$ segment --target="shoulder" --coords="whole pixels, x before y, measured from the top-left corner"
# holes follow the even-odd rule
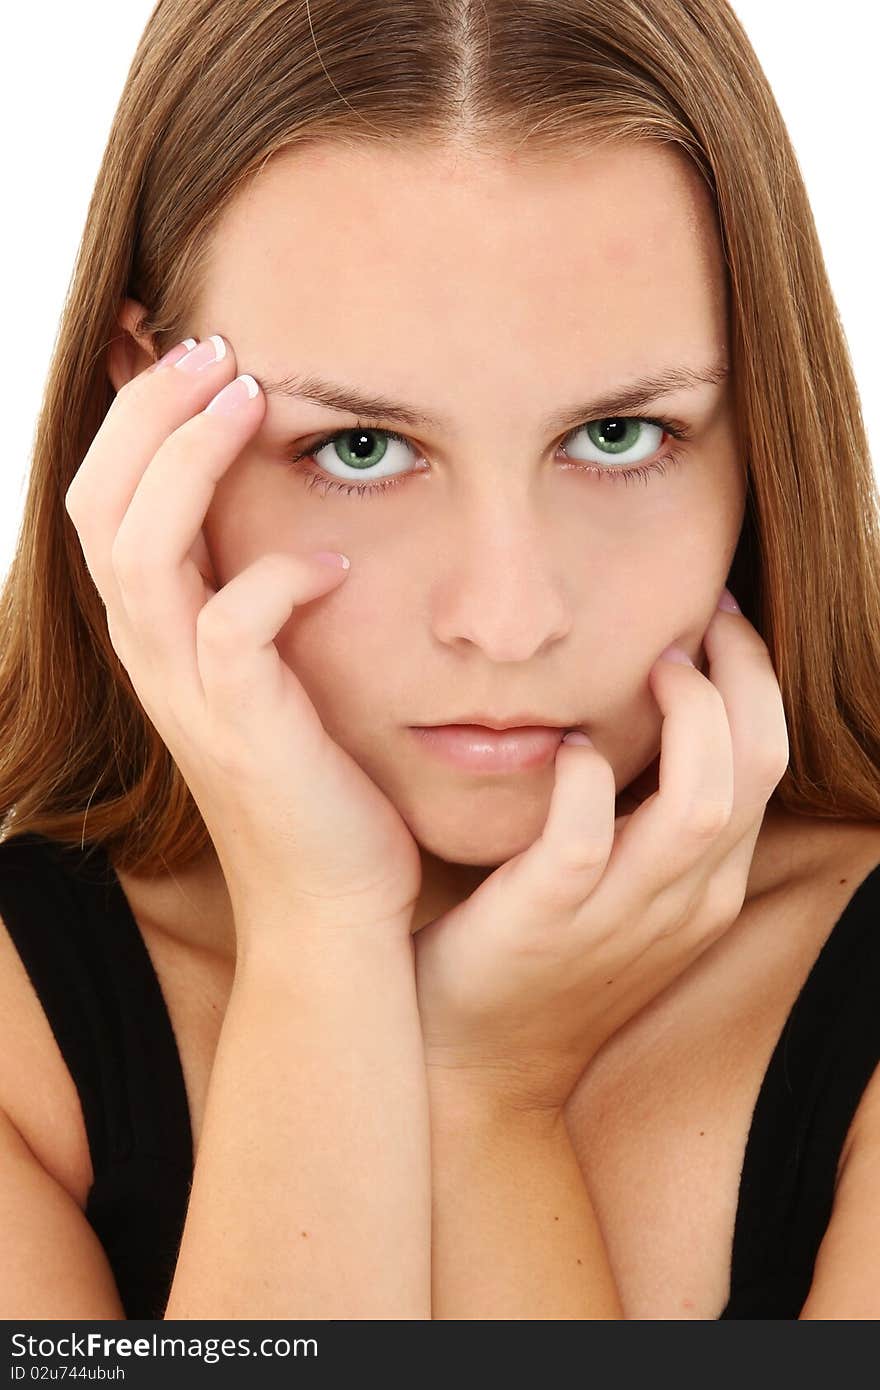
[[[851,822],[842,824],[826,836],[817,864],[816,891],[820,891],[820,882],[844,885],[848,903],[876,869],[880,871],[880,824]],[[861,1147],[865,1143],[872,1144],[880,1140],[880,1055],[877,1056],[877,1066],[862,1094],[852,1120],[841,1152],[837,1173],[837,1183],[839,1187],[845,1167],[856,1143]],[[876,905],[876,926],[880,934],[880,872],[874,878],[875,890],[871,903]],[[876,980],[877,1004],[880,1008],[880,976]]]
[[[818,1252],[810,1291],[800,1315],[802,1319],[880,1320],[880,1070],[878,1066],[867,1086],[851,1125],[838,1168],[831,1217]]]
[[[860,1153],[880,1147],[880,1055],[876,1066],[857,1106],[842,1149],[837,1176],[837,1189],[839,1189],[845,1169],[856,1148]],[[866,827],[864,838],[857,843],[861,855],[851,879],[854,892],[871,874],[874,869],[880,870],[880,826]],[[875,876],[876,889],[871,899],[871,916],[876,918],[876,931],[880,935],[880,871]],[[880,1011],[880,975],[873,983],[876,989],[874,994],[875,1006]]]
[[[92,1166],[79,1095],[14,941],[0,914],[0,1105],[43,1165],[84,1210],[93,1178]]]

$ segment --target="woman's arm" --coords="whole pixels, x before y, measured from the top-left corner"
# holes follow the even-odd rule
[[[278,938],[264,947],[255,931],[239,960],[212,1070],[189,1207],[165,1318],[254,1319],[430,1319],[430,1155],[426,1079],[415,991],[411,938],[392,923],[371,927],[291,926],[289,951],[279,952]]]
[[[458,1077],[429,1072],[433,1203],[433,1318],[438,1319],[522,1320],[623,1319],[623,1312],[605,1247],[562,1112],[499,1108],[488,1092],[472,1089]]]

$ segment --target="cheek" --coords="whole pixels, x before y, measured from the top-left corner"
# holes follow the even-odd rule
[[[210,551],[221,573],[228,576],[239,571],[261,554],[276,551],[307,555],[319,549],[346,549],[347,528],[340,525],[340,514],[318,504],[310,496],[301,477],[287,467],[280,455],[276,461],[268,463],[263,455],[244,452],[217,484],[203,527]]]
[[[658,714],[648,683],[649,672],[658,655],[668,644],[677,643],[696,653],[730,568],[739,534],[734,517],[708,498],[703,505],[680,505],[657,518],[657,524],[617,546],[605,545],[600,566],[587,559],[579,571],[575,599],[581,630],[576,649],[584,654],[589,675],[588,684],[596,700],[590,706],[596,718],[626,730],[651,723]]]
[[[387,583],[377,586],[352,570],[339,587],[296,610],[275,639],[281,656],[296,674],[330,732],[376,723],[389,708],[389,697],[399,684],[400,665],[405,664],[408,645],[399,594],[387,590]]]

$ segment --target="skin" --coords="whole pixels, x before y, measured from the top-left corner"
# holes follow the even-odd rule
[[[676,442],[648,425],[623,457],[601,453],[580,422],[553,433],[540,424],[545,416],[672,367],[704,368],[730,353],[723,252],[709,194],[686,157],[668,146],[633,144],[557,161],[395,148],[357,152],[332,148],[275,158],[221,218],[197,311],[185,331],[200,340],[219,332],[233,344],[239,369],[260,381],[311,372],[449,418],[446,429],[371,420],[408,441],[388,440],[383,469],[406,476],[397,487],[359,498],[305,487],[308,472],[355,479],[332,444],[288,469],[290,456],[335,430],[354,429],[357,416],[270,394],[263,425],[219,483],[203,529],[217,587],[267,551],[340,550],[352,561],[342,586],[294,613],[276,639],[330,732],[395,804],[421,848],[424,878],[415,918],[416,930],[470,894],[492,869],[530,845],[544,828],[554,767],[485,780],[437,764],[421,750],[408,725],[460,721],[470,710],[540,711],[549,722],[583,727],[614,771],[617,789],[654,790],[662,719],[646,678],[660,651],[675,642],[703,667],[700,640],[728,575],[743,521],[746,483],[730,381],[671,392],[632,416],[671,416],[687,423],[692,438]],[[120,876],[144,912],[210,949],[234,955],[234,930],[219,864],[210,850],[169,881]],[[119,322],[132,335],[110,368],[115,388],[156,359],[151,343],[134,332],[143,306],[127,299]],[[662,458],[672,446],[681,463],[627,483],[564,466],[568,460],[616,470]],[[766,850],[784,821],[768,808],[746,895],[764,890],[770,870]]]

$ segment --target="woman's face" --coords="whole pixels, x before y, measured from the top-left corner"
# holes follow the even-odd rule
[[[358,153],[332,147],[275,158],[223,216],[196,317],[185,328],[200,339],[221,332],[232,344],[239,368],[262,382],[319,378],[433,418],[403,425],[387,410],[360,414],[269,392],[264,424],[219,486],[204,532],[220,584],[268,551],[340,550],[351,559],[350,574],[336,590],[295,612],[276,640],[332,735],[390,797],[430,859],[493,867],[527,847],[544,828],[554,767],[489,777],[455,769],[429,756],[410,726],[464,721],[475,712],[539,712],[547,723],[583,726],[613,768],[619,792],[657,757],[662,719],[646,679],[661,650],[676,641],[701,664],[700,644],[732,562],[743,517],[745,484],[728,380],[676,387],[635,408],[590,403],[619,400],[634,382],[688,369],[701,375],[727,360],[726,288],[721,247],[708,193],[686,158],[667,146],[641,144],[535,164],[497,157],[391,149]],[[290,458],[332,432],[360,426],[371,428],[358,456],[350,434],[291,467]],[[648,421],[660,417],[683,423],[691,438],[676,440]],[[661,459],[667,467],[625,480],[612,474]],[[394,477],[398,485],[361,494],[344,488]],[[616,415],[634,423],[602,430]]]

